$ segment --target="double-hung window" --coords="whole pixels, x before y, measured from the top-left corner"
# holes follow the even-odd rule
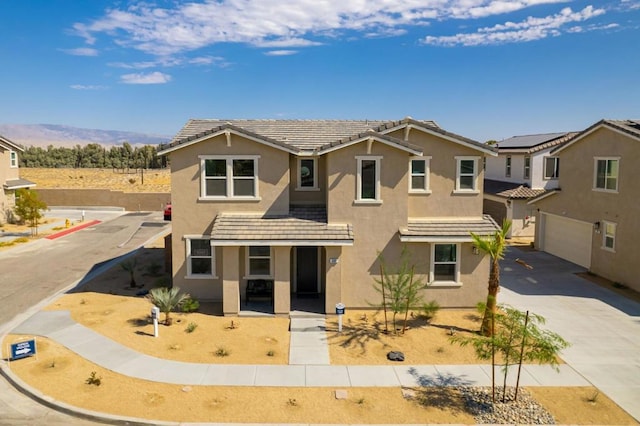
[[[18,159],[17,152],[13,151],[11,151],[9,152],[10,162],[10,167],[13,168],[17,168],[18,166]]]
[[[505,159],[505,177],[511,177],[512,158],[509,154]]]
[[[213,278],[215,275],[215,260],[214,249],[211,245],[210,239],[200,238],[186,238],[187,275],[190,278]]]
[[[460,245],[456,243],[432,243],[430,278],[430,283],[451,284],[459,285],[459,279],[460,263],[459,251]]]
[[[478,168],[477,163],[478,157],[456,157],[457,167],[455,192],[477,192],[477,184]]]
[[[599,158],[595,158],[594,189],[599,190],[616,192],[618,188],[619,158],[612,158],[603,157]]]
[[[313,158],[298,158],[298,183],[297,190],[318,190],[317,173],[317,159]]]
[[[246,263],[247,275],[250,277],[260,277],[267,278],[271,277],[271,246],[249,246],[247,249],[247,259]]]
[[[422,193],[429,192],[429,169],[431,157],[415,157],[410,160],[410,174],[409,191],[415,193]]]
[[[356,201],[365,203],[368,202],[374,202],[378,203],[382,201],[380,195],[380,163],[382,157],[376,156],[364,156],[360,157],[356,157],[357,163],[357,186]]]
[[[258,197],[258,160],[259,156],[201,156],[201,198],[247,198],[254,199]]]
[[[559,175],[559,157],[544,157],[544,179],[550,180],[553,179],[558,179]]]
[[[605,221],[603,228],[604,228],[603,237],[602,248],[606,250],[613,251],[615,250],[616,227],[615,223]]]
[[[524,159],[524,163],[523,178],[525,179],[529,179],[530,177],[531,161],[531,157],[529,156],[525,156]]]

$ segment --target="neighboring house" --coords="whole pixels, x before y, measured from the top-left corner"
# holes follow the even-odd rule
[[[338,301],[349,307],[368,308],[382,300],[372,285],[380,274],[379,253],[389,266],[397,267],[403,245],[409,249],[417,274],[431,284],[424,295],[446,307],[473,306],[485,297],[490,260],[474,251],[469,231],[490,236],[497,228],[490,216],[482,216],[483,156],[496,154],[493,148],[443,130],[433,122],[407,118],[399,121],[283,120],[190,120],[158,155],[169,155],[172,173],[172,243],[173,283],[201,300],[222,301],[224,315],[236,315],[247,306],[248,287],[264,289],[261,279],[273,286],[273,313],[287,315],[299,297],[317,297],[323,312],[334,312]]]
[[[538,222],[535,243],[538,248],[584,267],[596,274],[640,291],[640,201],[640,120],[601,120],[580,133],[550,153],[559,158],[563,166],[559,181],[559,188],[531,200],[529,204],[537,209]]]
[[[0,223],[7,221],[11,216],[13,208],[15,204],[15,190],[22,188],[29,188],[35,186],[35,183],[19,178],[19,153],[25,151],[22,147],[4,137],[0,136],[0,181],[2,184],[2,190],[0,193]]]
[[[487,157],[485,165],[484,202],[483,212],[492,216],[499,224],[505,219],[512,221],[512,226],[508,237],[533,237],[535,232],[535,215],[531,206],[527,205],[527,200],[532,197],[538,196],[551,189],[557,188],[560,169],[559,157],[550,154],[551,150],[566,142],[575,132],[563,132],[520,136],[515,136],[501,141],[496,144],[498,151],[498,157]]]

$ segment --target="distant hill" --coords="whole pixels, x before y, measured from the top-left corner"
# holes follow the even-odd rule
[[[72,147],[76,145],[84,146],[93,142],[107,147],[127,142],[133,146],[148,145],[157,145],[171,141],[171,136],[139,133],[123,131],[78,128],[69,126],[48,124],[0,124],[0,135],[26,147],[32,146],[45,148],[50,145],[58,147]]]

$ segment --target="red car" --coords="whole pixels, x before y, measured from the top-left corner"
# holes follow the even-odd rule
[[[164,213],[164,220],[169,221],[171,220],[171,210],[172,208],[171,203],[167,203],[165,206]]]

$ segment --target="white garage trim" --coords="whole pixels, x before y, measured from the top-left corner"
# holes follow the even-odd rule
[[[591,259],[592,239],[593,225],[590,223],[552,214],[541,212],[543,226],[541,231],[542,243],[540,247],[544,251],[586,268],[590,267]]]

